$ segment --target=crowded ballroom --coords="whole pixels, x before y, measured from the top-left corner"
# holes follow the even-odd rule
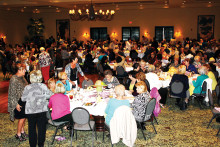
[[[0,7],[0,129],[0,147],[50,147],[54,146],[75,147],[109,147],[113,146],[121,147],[170,146],[220,146],[220,0],[73,0],[0,0]]]

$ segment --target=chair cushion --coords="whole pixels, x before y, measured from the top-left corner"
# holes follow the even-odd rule
[[[213,110],[212,108],[212,113],[216,114],[220,114],[220,112],[214,108]]]
[[[54,126],[57,126],[62,125],[68,123],[68,121],[57,122],[53,121],[53,123],[51,119],[47,121],[49,122],[48,123]]]
[[[77,130],[91,130],[89,126],[89,124],[79,125],[81,124],[74,124],[74,129]],[[95,121],[90,121],[90,125],[92,129],[93,129],[95,125]]]

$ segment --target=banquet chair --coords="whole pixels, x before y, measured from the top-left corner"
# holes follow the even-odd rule
[[[105,136],[104,138],[105,134],[105,131],[108,131],[109,133],[110,140],[111,142],[111,146],[113,147],[112,141],[111,140],[110,129],[109,125],[105,123],[104,125],[103,136],[103,143],[104,141]]]
[[[103,76],[104,70],[103,72],[103,67],[101,63],[98,63],[97,65],[98,75],[99,73],[99,78]]]
[[[89,87],[93,85],[94,85],[93,81],[90,79],[86,80],[83,80],[82,84],[82,88],[84,89],[88,89],[86,88]]]
[[[127,76],[126,74],[127,74],[125,70],[122,66],[117,66],[116,69],[116,76],[120,83],[121,84],[125,85],[125,80]]]
[[[90,115],[88,111],[84,108],[80,107],[76,107],[78,108],[73,109],[72,113],[73,125],[71,133],[71,147],[72,145],[72,140],[74,133],[74,129],[75,131],[76,139],[77,141],[77,131],[92,131],[93,133],[93,137],[95,137],[97,141],[97,137],[96,130],[95,121],[91,121],[90,119]],[[94,141],[93,139],[93,143],[94,145]]]
[[[205,80],[202,85],[202,89],[200,93],[199,94],[193,93],[192,98],[196,99],[197,103],[198,102],[200,109],[202,109],[202,103],[205,98],[207,89],[207,83]]]
[[[186,97],[175,96],[182,93],[183,93],[184,89],[184,85],[181,81],[177,80],[173,82],[170,87],[170,98],[173,98],[180,99],[180,103],[183,103],[185,98]]]
[[[142,125],[140,124],[147,122],[149,120],[150,120],[156,134],[157,134],[157,132],[154,125],[152,115],[155,108],[156,103],[156,99],[154,98],[152,98],[148,103],[146,107],[145,113],[145,117],[149,118],[146,120],[144,117],[142,121],[137,121],[138,125],[141,127],[141,131],[145,140],[146,140],[146,138],[144,134],[144,129]]]
[[[48,107],[48,110],[46,114],[46,115],[48,119],[48,124],[54,127],[56,127],[55,134],[54,132],[53,139],[51,145],[53,144],[57,133],[58,129],[62,129],[61,130],[63,134],[63,127],[69,125],[69,121],[56,122],[52,120],[51,113],[50,109]]]
[[[214,119],[218,116],[220,116],[220,112],[215,109],[214,106],[213,98],[210,90],[208,90],[208,96],[210,104],[210,107],[213,115],[207,127],[208,129],[210,125],[213,119]]]
[[[133,146],[135,142],[137,135],[137,127],[135,119],[133,115],[130,107],[126,106],[120,106],[120,107],[116,109],[112,118],[110,122],[110,125],[105,124],[105,128],[106,130],[110,131],[111,145],[118,143],[122,137],[122,142],[127,146]],[[103,142],[104,140],[104,136],[105,130],[103,132]]]

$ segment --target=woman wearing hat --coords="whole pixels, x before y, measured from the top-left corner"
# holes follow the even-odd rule
[[[49,53],[45,52],[45,48],[43,47],[40,48],[41,53],[39,55],[39,64],[41,68],[42,73],[44,80],[44,81],[46,84],[49,79],[49,73],[51,61],[51,57],[50,57]]]

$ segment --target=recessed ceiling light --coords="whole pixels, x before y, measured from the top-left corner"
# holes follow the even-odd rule
[[[49,7],[51,7],[50,5]]]
[[[209,1],[210,4],[213,2]]]
[[[24,10],[26,8],[28,8],[24,6]]]

